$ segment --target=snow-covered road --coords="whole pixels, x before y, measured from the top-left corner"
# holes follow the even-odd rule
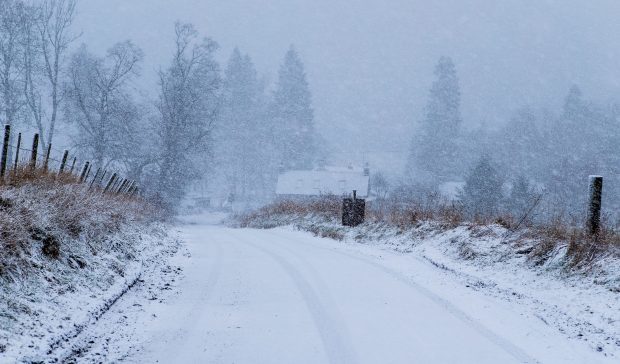
[[[459,284],[438,268],[415,257],[354,244],[344,244],[289,229],[261,230],[235,230],[221,226],[200,223],[183,227],[182,233],[192,257],[185,260],[183,269],[186,277],[179,285],[179,295],[171,299],[157,314],[157,319],[145,322],[139,333],[141,344],[138,352],[124,359],[129,362],[190,363],[541,363],[595,363],[605,359],[581,343],[571,341],[536,317],[523,315],[517,305],[492,299]]]

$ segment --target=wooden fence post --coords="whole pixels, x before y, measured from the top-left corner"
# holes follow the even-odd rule
[[[18,134],[18,139],[17,144],[15,158],[14,171],[16,175],[17,171],[19,164],[19,154],[21,146],[21,133]]]
[[[37,156],[39,140],[39,134],[37,133],[38,134],[34,134],[32,149],[31,153],[31,157],[30,166],[32,170],[36,169]]]
[[[73,159],[72,165],[70,170],[70,174],[73,174],[74,169],[76,164],[77,159],[75,156]]]
[[[65,168],[68,157],[69,150],[65,150],[63,154],[63,155],[61,163],[59,170],[59,175],[63,173]]]
[[[89,166],[89,162],[86,162],[80,175],[79,183],[83,183],[87,173]]]
[[[107,169],[106,171],[104,168],[103,173],[100,178],[100,180],[101,181],[97,182],[100,186],[102,184],[107,174]]]
[[[4,177],[5,175],[6,170],[7,166],[7,160],[9,147],[10,135],[10,125],[5,125],[4,143],[3,143],[1,159],[0,164],[0,177]]]
[[[130,191],[134,186],[136,182],[137,181],[133,180],[128,184],[123,192],[123,193],[128,194],[129,194]]]
[[[101,168],[98,168],[95,175],[92,180],[89,186],[89,191],[93,186],[95,182],[96,182],[99,177],[101,170]]]
[[[113,193],[117,190],[119,186],[122,182],[122,180],[119,176],[113,185],[111,189],[112,194]]]
[[[110,188],[115,181],[118,174],[114,173],[108,182],[103,192],[105,194]]]
[[[118,188],[116,192],[118,194],[122,193],[121,192],[124,188],[128,180],[126,179],[124,179]]]
[[[114,176],[115,178],[111,185],[109,189],[110,192],[113,191],[117,183],[119,178],[118,176]]]
[[[587,221],[587,227],[590,235],[597,236],[600,231],[600,218],[602,202],[602,198],[603,176],[593,176],[589,176],[589,201]]]
[[[114,189],[114,193],[117,194],[121,191],[120,190],[123,186],[125,182],[125,179],[119,179],[120,183],[121,184],[117,184]]]
[[[49,142],[48,146],[44,162],[44,170],[47,172],[49,164],[49,160],[51,151],[52,144],[50,143]]]
[[[133,186],[134,181],[132,180],[128,180],[126,185],[124,187],[121,192],[122,194],[126,194],[126,193],[131,186]]]
[[[84,180],[84,182],[88,182],[87,181],[90,175],[90,173],[92,169],[92,164],[89,163],[89,166],[88,166]]]

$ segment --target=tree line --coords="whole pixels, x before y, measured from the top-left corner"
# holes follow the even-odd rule
[[[200,34],[193,25],[177,22],[174,26],[174,46],[169,63],[158,70],[156,97],[144,97],[135,85],[142,74],[143,51],[129,39],[114,44],[103,54],[94,54],[86,44],[80,44],[80,33],[74,27],[78,4],[78,0],[45,0],[30,2],[19,0],[0,0],[0,121],[17,126],[27,126],[37,129],[43,149],[54,143],[59,123],[63,123],[72,131],[69,136],[74,148],[85,158],[98,167],[119,169],[132,179],[141,181],[145,195],[169,209],[178,205],[192,182],[208,176],[228,193],[248,197],[267,196],[274,188],[278,169],[305,168],[311,166],[316,153],[316,139],[311,97],[303,63],[293,46],[285,55],[274,90],[270,92],[268,83],[258,75],[250,57],[235,49],[223,72],[216,58],[219,47],[216,41]]]
[[[620,116],[618,104],[600,104],[586,98],[578,86],[573,86],[567,91],[562,109],[523,107],[516,111],[502,127],[496,130],[484,129],[465,129],[460,111],[461,92],[455,63],[448,57],[442,57],[435,67],[435,79],[430,90],[424,116],[418,124],[417,132],[413,138],[407,166],[407,186],[430,190],[449,181],[464,181],[458,199],[467,211],[474,216],[497,216],[508,212],[519,217],[535,211],[532,215],[541,219],[556,218],[578,221],[585,217],[588,176],[594,174],[606,175],[604,205],[610,218],[617,219],[620,205],[618,172],[620,167]]]

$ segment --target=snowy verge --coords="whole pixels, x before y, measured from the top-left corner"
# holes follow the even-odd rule
[[[240,227],[267,228],[287,226],[346,243],[358,243],[414,255],[451,274],[465,286],[482,294],[500,298],[518,304],[524,314],[535,317],[571,338],[587,342],[592,349],[606,356],[620,357],[620,261],[617,254],[610,253],[583,267],[574,267],[566,245],[558,242],[554,248],[542,254],[537,250],[542,241],[533,238],[527,232],[513,233],[500,225],[459,224],[455,226],[430,222],[419,222],[408,227],[400,227],[380,221],[367,222],[355,228],[343,228],[333,215],[321,213],[262,213],[258,212],[228,220],[229,225]]]
[[[0,295],[5,298],[0,302],[0,339],[3,351],[0,355],[0,363],[29,362],[55,362],[72,354],[73,340],[83,331],[99,319],[116,301],[139,281],[143,271],[164,260],[177,251],[179,244],[178,240],[168,236],[166,226],[156,223],[144,226],[126,226],[109,238],[109,243],[118,246],[130,246],[130,249],[113,249],[103,254],[94,255],[84,259],[85,266],[65,266],[59,262],[48,263],[41,275],[35,275],[23,281],[0,286]]]
[[[178,249],[178,241],[168,235],[168,227],[158,220],[157,210],[143,201],[120,194],[104,194],[97,189],[90,189],[87,185],[42,172],[36,176],[0,186],[0,363],[33,362],[58,362],[77,335],[94,322],[140,279],[140,275],[150,264]]]

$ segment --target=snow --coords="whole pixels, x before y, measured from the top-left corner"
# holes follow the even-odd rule
[[[76,358],[81,362],[119,361],[131,363],[160,362],[255,363],[408,363],[616,363],[618,349],[608,345],[598,353],[588,340],[597,341],[597,336],[586,330],[580,338],[557,328],[558,313],[587,301],[593,304],[591,325],[608,336],[617,338],[617,297],[595,289],[587,292],[601,294],[596,300],[559,280],[526,272],[516,276],[513,265],[494,271],[457,262],[445,241],[468,235],[462,231],[434,237],[414,246],[410,235],[402,233],[398,239],[377,227],[367,237],[384,237],[361,244],[349,234],[340,242],[287,227],[270,230],[233,229],[217,224],[219,216],[185,217],[179,234],[186,243],[186,253],[177,255],[164,265],[182,273],[182,279],[168,280],[169,287],[154,300],[145,301],[144,286],[161,275],[155,274],[145,277],[146,282],[126,294],[87,332],[88,343]],[[566,324],[580,330],[587,327],[578,313]],[[603,312],[610,320],[605,326],[595,318]],[[359,234],[361,230],[352,229],[350,234]]]
[[[115,248],[95,254],[83,253],[84,268],[66,267],[60,262],[53,263],[43,258],[34,261],[44,267],[42,276],[32,276],[23,281],[0,286],[0,294],[3,298],[0,302],[0,342],[6,346],[0,354],[0,363],[33,362],[54,362],[70,356],[81,334],[95,323],[129,291],[141,282],[142,278],[163,262],[178,249],[178,242],[172,236],[168,236],[165,226],[159,224],[145,225],[138,223],[125,225],[120,232],[109,235],[107,244]],[[71,243],[77,246],[88,246],[74,239]],[[74,253],[79,249],[73,248]]]

